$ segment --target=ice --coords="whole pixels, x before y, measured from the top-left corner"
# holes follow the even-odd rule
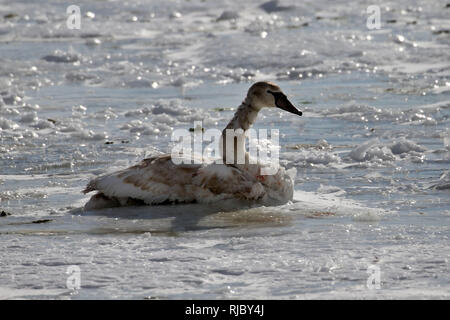
[[[38,121],[37,113],[35,112],[31,113],[29,113],[23,114],[20,120],[19,121],[23,123],[29,123]]]
[[[394,142],[390,143],[385,142],[381,142],[378,138],[376,138],[366,142],[355,148],[349,153],[349,157],[355,161],[360,161],[358,162],[376,160],[391,161],[395,161],[397,158],[394,156],[410,153],[414,156],[424,153],[427,149],[415,143],[404,138],[401,138]]]
[[[38,120],[36,124],[33,125],[34,128],[39,130],[51,128],[54,128],[54,124],[51,122],[47,120]]]
[[[368,159],[370,159],[370,153],[368,153],[368,150],[375,145],[379,143],[379,139],[374,139],[366,142],[352,150],[349,155],[353,160],[358,161],[364,161]]]
[[[280,5],[280,1],[278,0],[273,0],[264,3],[259,7],[268,13],[272,13],[274,12],[291,10],[295,7],[293,6],[286,6]]]
[[[448,171],[444,172],[444,174],[443,172],[438,181],[434,182],[431,183],[431,187],[439,190],[443,190],[450,189],[450,172]]]
[[[53,54],[45,56],[42,59],[48,62],[65,63],[71,63],[75,62],[79,60],[79,58],[77,55],[68,53],[67,52],[55,51]]]
[[[19,128],[19,125],[15,123],[11,120],[6,119],[2,117],[0,117],[0,128],[4,130],[7,129],[15,129]]]
[[[223,11],[219,17],[218,16],[217,21],[230,20],[236,19],[239,18],[239,13],[236,11],[230,11],[226,10],[228,11]]]
[[[327,165],[335,163],[339,163],[341,159],[339,156],[329,152],[324,151],[308,150],[303,150],[298,152],[292,153],[285,153],[281,156],[294,162],[298,165],[317,164]]]
[[[399,154],[406,153],[411,151],[415,151],[420,153],[425,151],[427,149],[411,141],[409,141],[405,139],[401,139],[401,140],[394,143],[390,146],[390,148],[393,154]]]
[[[108,136],[106,132],[95,132],[91,130],[86,131],[76,132],[71,135],[73,138],[85,140],[104,140],[108,138]]]
[[[329,186],[323,185],[321,184],[319,188],[318,187],[317,192],[322,193],[332,193],[341,195],[346,193],[345,192],[345,191],[338,187],[333,186]]]

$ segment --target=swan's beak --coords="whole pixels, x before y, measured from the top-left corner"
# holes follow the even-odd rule
[[[275,96],[275,102],[277,107],[281,109],[297,115],[302,116],[302,112],[295,107],[287,98],[284,94],[279,95]]]
[[[287,98],[286,95],[281,92],[273,92],[269,90],[268,92],[271,93],[274,97],[276,106],[281,109],[297,115],[302,116],[302,112],[295,107]]]

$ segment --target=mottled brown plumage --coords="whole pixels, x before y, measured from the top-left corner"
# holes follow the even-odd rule
[[[291,177],[285,173],[284,168],[280,168],[275,175],[261,178],[259,171],[261,165],[238,165],[235,160],[232,165],[222,164],[174,164],[169,153],[148,158],[133,166],[123,170],[98,177],[89,182],[84,192],[98,191],[85,206],[86,210],[117,205],[127,205],[139,201],[149,204],[154,204],[172,202],[204,202],[208,203],[225,199],[235,199],[258,200],[272,198],[284,202],[292,199],[293,189],[293,183]],[[224,130],[224,137],[226,129],[240,129],[244,132],[249,129],[254,122],[259,111],[265,107],[278,107],[294,113],[301,114],[287,99],[278,86],[270,82],[259,82],[250,87],[246,97]],[[225,147],[222,152],[225,164],[228,159]],[[234,145],[235,151],[242,147],[236,141]]]

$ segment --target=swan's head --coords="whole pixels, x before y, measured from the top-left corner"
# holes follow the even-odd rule
[[[257,82],[251,86],[248,92],[247,97],[251,106],[259,110],[265,107],[271,108],[274,107],[302,116],[302,112],[295,107],[287,98],[286,96],[277,85],[271,82]]]

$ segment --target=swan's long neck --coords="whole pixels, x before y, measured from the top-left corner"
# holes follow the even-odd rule
[[[241,129],[245,131],[249,129],[255,121],[258,114],[259,110],[253,107],[249,98],[247,97],[238,108],[232,119],[225,128],[224,131],[227,129]]]
[[[248,163],[248,154],[245,149],[245,133],[252,125],[255,121],[259,111],[258,109],[252,106],[251,100],[247,97],[238,108],[231,120],[222,132],[221,147],[223,162],[227,164],[243,164]],[[232,153],[227,153],[226,144],[227,130],[234,130],[234,135],[237,138],[233,138],[234,152]],[[245,163],[239,163],[239,156],[244,155]]]

